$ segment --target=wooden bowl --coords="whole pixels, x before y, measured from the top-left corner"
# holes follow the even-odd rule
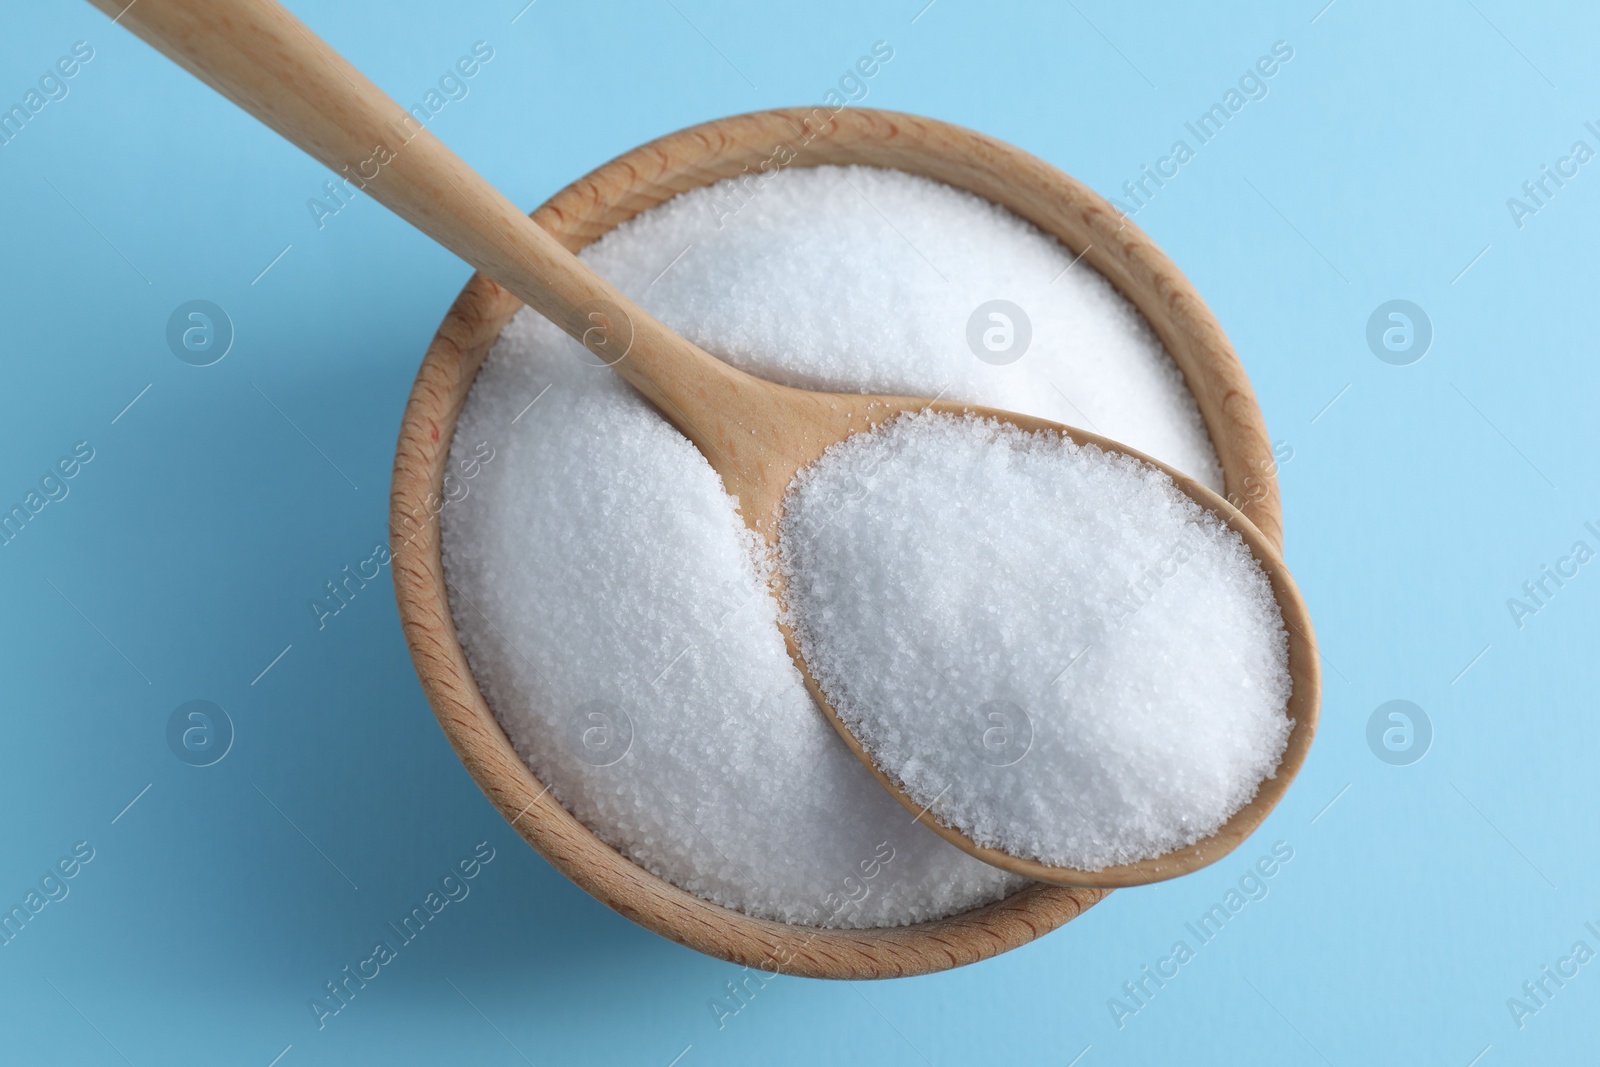
[[[605,843],[553,799],[519,756],[479,692],[458,639],[447,600],[438,537],[444,475],[455,424],[479,366],[521,302],[479,274],[465,286],[426,353],[406,408],[397,447],[391,494],[392,571],[404,632],[424,690],[455,751],[488,797],[522,836],[560,871],[613,910],[655,932],[709,955],[769,972],[842,979],[887,978],[932,972],[991,957],[1054,930],[1103,898],[1109,890],[1029,885],[998,902],[946,919],[893,928],[839,930],[790,925],[745,915],[698,898],[639,867]],[[1093,191],[1053,167],[994,138],[930,119],[885,111],[817,108],[758,112],[708,122],[634,149],[558,192],[533,217],[574,253],[628,219],[684,191],[778,166],[862,164],[896,168],[963,188],[1004,206],[1080,253],[1142,311],[1186,377],[1222,465],[1228,498],[1281,548],[1281,516],[1271,446],[1247,376],[1218,323],[1194,288],[1149,238]]]

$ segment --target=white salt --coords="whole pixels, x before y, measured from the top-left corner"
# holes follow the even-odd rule
[[[853,758],[810,700],[776,630],[776,606],[760,583],[748,537],[720,481],[701,455],[641,398],[537,315],[523,309],[507,328],[477,376],[452,445],[453,468],[487,441],[496,453],[441,516],[452,612],[478,684],[523,757],[550,792],[606,841],[649,870],[702,897],[760,916],[799,923],[852,927],[894,925],[946,916],[997,898],[1022,884],[958,851],[912,820]],[[1220,487],[1219,465],[1183,379],[1139,314],[1075,254],[1012,215],[968,194],[896,171],[835,167],[784,171],[751,199],[725,186],[688,192],[614,230],[582,257],[665,323],[738,366],[777,380],[837,389],[947,396],[1097,429]],[[976,358],[966,336],[972,311],[998,297],[1024,308],[1033,334],[1022,359],[1000,366]]]
[[[1051,865],[1091,870],[1161,855],[1211,834],[1248,801],[1277,766],[1290,731],[1286,633],[1268,579],[1240,536],[1151,465],[1050,433],[1029,433],[992,420],[920,412],[840,442],[798,475],[787,496],[778,540],[791,620],[808,667],[835,709],[873,758],[918,804],[980,844]]]

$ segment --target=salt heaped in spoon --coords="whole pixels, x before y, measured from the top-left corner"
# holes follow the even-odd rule
[[[1239,535],[1184,494],[1165,473],[1134,458],[988,420],[925,413],[905,416],[834,446],[797,477],[786,500],[778,547],[789,615],[808,668],[842,719],[876,762],[918,804],[977,843],[1023,858],[1090,871],[1165,854],[1215,832],[1275,771],[1290,734],[1287,635],[1268,579]]]

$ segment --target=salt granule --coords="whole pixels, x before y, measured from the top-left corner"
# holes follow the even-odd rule
[[[797,923],[850,927],[890,926],[956,914],[1011,892],[1023,883],[969,857],[913,821],[852,757],[812,702],[785,650],[749,534],[706,459],[644,400],[542,318],[523,308],[500,336],[472,387],[451,448],[454,469],[486,441],[496,452],[440,516],[451,610],[477,683],[519,752],[562,805],[636,863],[699,896],[755,915]],[[1010,213],[962,191],[899,172],[866,168],[786,169],[754,195],[725,186],[688,191],[618,227],[582,253],[583,259],[672,328],[740,367],[778,381],[837,390],[943,396],[1085,426],[1158,457],[1216,488],[1221,470],[1183,378],[1137,311],[1073,252]],[[1020,361],[996,366],[976,358],[966,339],[971,312],[998,296],[1026,310],[1032,341]]]
[[[1161,855],[1214,833],[1278,767],[1290,730],[1286,632],[1267,577],[1240,536],[1182,492],[1164,472],[1132,457],[986,419],[923,412],[900,417],[834,445],[796,477],[785,500],[778,546],[791,621],[809,670],[839,715],[875,761],[917,803],[976,842],[1023,858],[1090,871]]]

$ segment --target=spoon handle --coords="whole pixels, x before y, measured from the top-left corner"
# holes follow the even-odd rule
[[[706,402],[728,402],[746,377],[672,332],[586,266],[275,0],[90,0],[96,6],[248,112],[513,293],[611,365],[704,448],[695,424],[713,424]]]

